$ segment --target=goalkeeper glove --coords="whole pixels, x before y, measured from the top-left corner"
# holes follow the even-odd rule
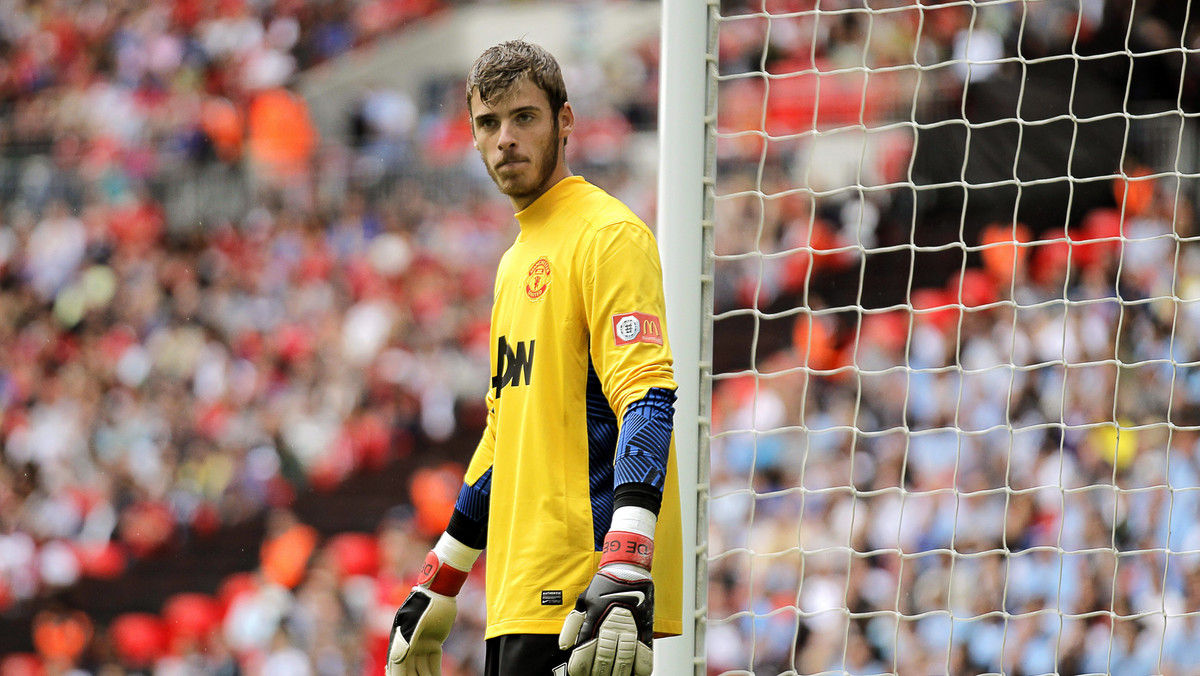
[[[416,585],[396,613],[390,637],[386,676],[439,676],[442,653],[442,644],[448,636],[456,614],[456,601],[454,597],[436,593]]]
[[[600,568],[565,620],[559,636],[559,649],[571,651],[565,670],[571,676],[650,676],[653,666],[652,641],[653,637],[654,587],[650,572],[653,543],[651,538],[635,532],[610,531],[606,538]]]
[[[386,676],[440,676],[441,668],[442,644],[448,636],[456,615],[456,596],[466,579],[469,571],[480,550],[468,548],[448,535],[443,535],[436,546],[427,556],[417,583],[396,613],[391,631],[385,672]]]

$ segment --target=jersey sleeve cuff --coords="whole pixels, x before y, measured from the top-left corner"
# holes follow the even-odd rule
[[[479,520],[473,519],[455,508],[445,532],[467,547],[475,549],[482,549],[486,546],[487,534],[487,523],[486,519]]]
[[[628,482],[616,486],[614,490],[614,510],[626,506],[639,507],[648,510],[657,516],[661,508],[662,496],[662,491],[654,486],[640,482]]]

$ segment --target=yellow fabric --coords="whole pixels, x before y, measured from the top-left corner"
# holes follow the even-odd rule
[[[470,485],[492,467],[486,570],[488,637],[517,633],[557,634],[574,601],[590,582],[600,558],[595,546],[589,479],[589,452],[585,397],[590,356],[604,393],[619,421],[628,405],[641,399],[650,388],[676,389],[666,331],[661,269],[655,239],[645,224],[616,199],[578,177],[568,177],[516,215],[522,232],[499,264],[491,329],[493,380],[487,396],[488,425],[464,477]],[[673,439],[656,535],[653,574],[656,586],[655,633],[674,636],[682,631],[682,556],[679,497]],[[659,319],[661,344],[654,341],[656,330],[648,325],[648,339],[619,344],[613,316],[636,312]],[[544,593],[561,592],[561,605],[543,605]]]

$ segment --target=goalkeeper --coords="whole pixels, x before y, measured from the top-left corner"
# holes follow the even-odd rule
[[[513,205],[521,232],[498,265],[491,322],[492,372],[486,429],[470,463],[449,525],[427,558],[418,583],[395,615],[387,660],[387,676],[440,675],[442,646],[456,614],[455,597],[484,546],[487,550],[485,675],[490,676],[570,676],[648,675],[652,668],[652,638],[681,632],[681,548],[672,427],[676,385],[665,327],[661,269],[656,244],[649,228],[622,203],[569,171],[565,147],[576,123],[557,61],[540,47],[520,40],[495,45],[476,59],[466,82],[467,105],[475,145],[492,180]]]

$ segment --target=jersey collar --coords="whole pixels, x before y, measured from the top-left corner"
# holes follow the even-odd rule
[[[553,215],[554,211],[576,191],[577,187],[583,186],[586,182],[582,176],[574,175],[562,179],[540,196],[529,206],[514,214],[523,232],[543,225]]]

